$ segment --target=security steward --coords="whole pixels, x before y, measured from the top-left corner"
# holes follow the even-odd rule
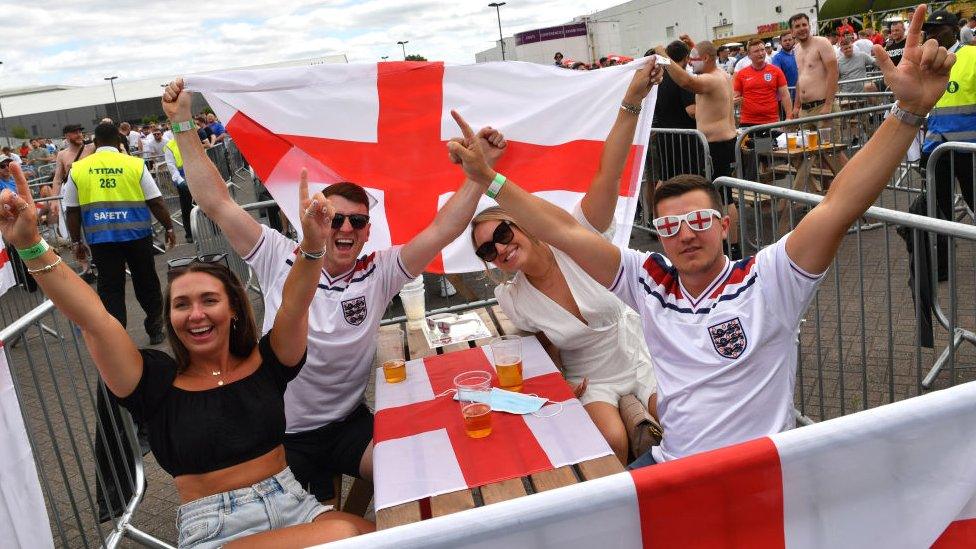
[[[178,192],[179,196],[182,220],[187,244],[193,242],[191,226],[191,213],[193,205],[193,199],[189,188],[186,182],[182,156],[175,138],[167,141],[163,148],[165,161],[169,170],[173,182]]]
[[[125,286],[126,264],[130,271],[136,297],[146,314],[145,327],[152,346],[164,342],[161,287],[155,269],[150,213],[166,228],[167,248],[175,246],[175,235],[170,217],[159,190],[141,159],[120,153],[120,134],[114,123],[104,121],[94,129],[95,153],[72,163],[64,189],[64,201],[67,227],[74,246],[75,257],[81,261],[88,259],[89,253],[99,270],[97,292],[105,307],[122,325],[126,326]],[[134,477],[134,458],[130,452],[131,445],[124,431],[112,429],[112,425],[122,425],[117,404],[105,397],[106,390],[97,391],[97,426],[95,457],[99,472],[97,496],[100,523],[121,515],[135,488],[126,480]],[[139,425],[140,439],[148,439],[143,426]],[[81,240],[82,228],[88,245]]]
[[[167,247],[172,248],[176,243],[171,219],[160,192],[141,158],[124,155],[118,149],[120,140],[117,128],[113,123],[103,122],[96,127],[94,134],[96,153],[73,163],[64,191],[68,230],[78,259],[85,259],[90,253],[99,270],[97,291],[105,307],[122,325],[126,327],[125,284],[125,267],[129,268],[136,297],[146,314],[145,327],[152,346],[164,342],[161,288],[155,269],[150,212],[166,228]],[[88,244],[81,241],[82,227]]]
[[[956,15],[943,9],[932,13],[923,27],[927,37],[936,39],[940,45],[956,55],[956,61],[951,70],[945,93],[929,114],[925,139],[922,149],[921,165],[926,166],[932,151],[943,142],[976,142],[976,46],[964,45],[959,42],[958,19]],[[962,195],[970,209],[974,208],[973,154],[966,152],[951,152],[940,156],[935,166],[936,198],[940,218],[952,219],[954,183],[952,169],[954,164],[954,175],[959,184]],[[940,256],[945,251],[940,249]]]

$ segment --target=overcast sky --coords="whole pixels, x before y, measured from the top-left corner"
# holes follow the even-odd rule
[[[122,80],[244,66],[345,52],[350,62],[372,62],[389,55],[391,60],[403,59],[398,40],[408,40],[407,53],[421,54],[431,60],[473,64],[475,53],[494,46],[498,31],[495,9],[488,7],[489,0],[236,0],[173,0],[162,2],[151,0],[57,0],[50,2],[0,0],[9,7],[0,20],[0,89],[43,84],[99,85],[105,76],[118,75]],[[510,0],[501,10],[504,35],[570,21],[574,17],[618,4],[624,0]]]

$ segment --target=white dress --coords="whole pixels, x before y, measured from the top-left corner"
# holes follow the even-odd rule
[[[495,295],[503,311],[520,330],[543,333],[559,349],[568,382],[577,383],[588,377],[588,387],[580,400],[585,405],[599,400],[616,406],[621,395],[632,393],[646,405],[650,396],[656,392],[657,385],[638,314],[592,278],[566,254],[550,246],[576,302],[585,324],[532,285],[522,272],[518,272],[511,283],[497,285]],[[573,216],[585,227],[598,233],[588,222],[577,204]],[[613,225],[603,236],[612,239]]]

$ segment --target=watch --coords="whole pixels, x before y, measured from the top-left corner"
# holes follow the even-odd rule
[[[189,120],[181,122],[174,122],[171,124],[171,128],[174,133],[179,133],[189,131],[195,129],[195,125],[192,120]]]
[[[891,115],[907,125],[918,128],[922,126],[926,119],[926,117],[915,114],[903,109],[895,101],[890,110]]]

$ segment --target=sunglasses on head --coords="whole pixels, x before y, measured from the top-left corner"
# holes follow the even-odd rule
[[[369,215],[363,214],[342,214],[336,213],[333,218],[331,224],[332,229],[337,230],[341,228],[348,217],[352,229],[360,230],[366,227],[369,222]]]
[[[227,253],[211,253],[209,254],[203,254],[196,256],[190,256],[172,259],[167,262],[168,270],[171,270],[188,266],[194,263],[210,264],[223,262],[225,266],[229,268],[229,264],[227,260]]]
[[[679,232],[682,220],[694,231],[699,232],[707,230],[712,226],[713,218],[717,218],[721,219],[722,215],[716,210],[712,209],[702,209],[689,212],[682,215],[673,215],[658,217],[653,220],[653,224],[660,237],[671,237],[675,235]]]
[[[510,225],[507,221],[501,221],[494,231],[491,239],[478,246],[475,251],[476,255],[485,262],[493,262],[499,255],[495,244],[500,244],[507,245],[513,240],[514,234]]]

